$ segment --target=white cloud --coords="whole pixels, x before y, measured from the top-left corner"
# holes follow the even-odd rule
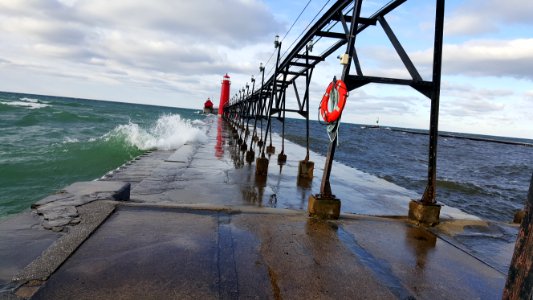
[[[460,74],[464,75],[477,76],[515,77],[514,78],[533,80],[533,72],[530,71],[533,67],[533,38],[527,39],[497,40],[473,40],[460,44],[445,44],[443,50],[443,75],[455,75]],[[423,68],[430,68],[432,61],[432,48],[426,51],[413,53],[412,56],[413,60],[423,65]]]
[[[533,24],[533,19],[530,17],[533,10],[533,1],[513,0],[504,1],[492,0],[469,0],[462,3],[457,9],[452,12],[446,21],[445,29],[445,33],[450,36],[467,35],[474,35],[488,33],[492,33],[500,30],[507,25],[522,24]]]
[[[303,6],[277,2],[267,3],[278,8],[275,12],[261,0],[200,0],[196,1],[138,0],[111,1],[105,0],[0,0],[0,90],[14,91],[190,107],[197,107],[208,96],[216,99],[219,94],[221,75],[230,72],[233,90],[242,87],[256,71],[260,61],[265,63],[273,50],[272,39],[275,34],[282,35]],[[466,42],[456,39],[444,46],[443,77],[467,77],[471,78],[502,77],[513,83],[519,81],[511,78],[520,78],[523,86],[533,79],[533,38],[509,37],[476,38]],[[391,125],[427,128],[429,109],[427,99],[416,92],[374,85],[370,85],[352,93],[347,106],[345,121],[374,123],[377,116]],[[512,99],[520,98],[522,107],[533,101],[533,94],[493,87],[450,84],[443,82],[442,99],[442,120],[452,120],[454,125],[466,127],[466,114],[482,115],[487,125],[497,119],[503,124],[514,115]],[[495,31],[514,24],[531,24],[533,19],[528,16],[533,4],[515,0],[508,2],[469,0],[463,3],[447,1],[457,8],[446,16],[446,34],[476,34]],[[382,35],[359,36],[357,45],[365,75],[409,78],[408,74],[392,48],[385,50],[380,45],[391,46]],[[411,50],[430,48],[426,32],[419,33],[406,27],[394,28],[424,78],[431,76],[432,49],[413,52]],[[339,75],[341,68],[334,57],[316,67],[311,85],[311,113],[315,115],[322,93],[334,74]],[[393,25],[416,13],[422,23],[431,18],[427,1],[418,0],[401,7],[400,16],[391,16],[388,21]],[[322,6],[314,2],[284,42],[283,52]],[[317,44],[314,53],[319,53],[321,44]],[[367,45],[363,43],[366,37],[371,41]],[[379,6],[388,1],[379,1]],[[273,65],[273,58],[267,70]]]
[[[0,77],[9,76],[8,65],[13,64],[21,73],[24,68],[30,76],[36,72],[61,79],[78,78],[78,74],[84,74],[84,79],[123,88],[134,85],[150,88],[167,89],[185,93],[199,89],[186,83],[189,77],[199,86],[219,88],[206,80],[213,80],[214,73],[218,77],[227,72],[252,74],[257,67],[249,65],[249,59],[257,60],[257,50],[265,42],[271,43],[271,37],[285,26],[275,19],[271,10],[258,0],[144,1],[137,0],[123,1],[90,0],[24,1],[0,0],[0,41],[4,46],[0,50]],[[27,92],[41,92],[32,88],[32,82],[26,82]],[[68,85],[62,92],[72,95],[77,91],[67,91],[69,87],[74,89],[74,85]],[[105,95],[96,95],[93,89],[88,96],[108,99]],[[18,90],[10,86],[0,85],[1,90]],[[216,94],[208,90],[203,93]]]
[[[518,39],[475,39],[457,43],[444,43],[443,48],[443,75],[466,75],[478,77],[486,76],[505,77],[510,77],[521,79],[533,80],[533,38],[522,38]],[[410,78],[409,74],[398,56],[391,46],[372,46],[359,50],[363,72],[367,75],[401,78]],[[424,79],[430,80],[433,60],[433,47],[420,51],[415,51],[408,54]]]

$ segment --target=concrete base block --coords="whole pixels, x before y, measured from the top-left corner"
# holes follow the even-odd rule
[[[269,145],[271,146],[267,146],[266,149],[267,154],[271,155],[275,153],[275,146]]]
[[[308,203],[308,210],[309,216],[313,217],[317,217],[323,219],[338,219],[340,214],[341,200],[334,198],[322,198],[318,195],[310,195]]]
[[[314,162],[310,161],[303,160],[299,162],[298,173],[298,177],[301,178],[308,179],[312,179],[314,174]]]
[[[308,189],[312,187],[312,179],[303,178],[301,177],[297,177],[297,186],[306,189]]]
[[[268,168],[269,160],[266,158],[261,158],[261,157],[256,159],[256,175],[261,176],[267,176],[268,172]]]
[[[517,224],[521,224],[526,214],[526,212],[525,210],[521,210],[516,212],[513,219],[513,223]]]
[[[250,149],[250,150],[246,152],[246,162],[251,164],[254,161],[255,157],[255,153],[254,151]]]
[[[439,220],[441,205],[435,204],[423,204],[422,202],[415,200],[411,200],[409,204],[409,219],[425,225],[432,226],[439,224]]]
[[[278,156],[278,164],[280,165],[284,165],[286,163],[287,159],[287,155],[283,154],[285,153],[280,153]]]

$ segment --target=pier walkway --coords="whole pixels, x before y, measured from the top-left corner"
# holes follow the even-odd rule
[[[305,155],[305,149],[286,141],[285,150],[288,160],[282,171],[272,158],[267,181],[256,180],[253,165],[249,166],[220,119],[209,116],[204,127],[207,138],[204,143],[185,145],[174,151],[151,151],[103,177],[100,181],[76,184],[37,203],[31,211],[0,222],[0,299],[235,299],[239,298],[280,299],[500,299],[517,232],[516,227],[482,221],[449,207],[443,207],[440,226],[429,229],[410,223],[406,218],[409,199],[416,196],[412,192],[380,179],[337,163],[332,174],[332,189],[342,201],[341,218],[334,221],[322,221],[307,217],[307,197],[318,190],[324,158],[312,153],[311,160],[315,161],[315,179],[309,182],[299,182],[296,177],[298,163]]]

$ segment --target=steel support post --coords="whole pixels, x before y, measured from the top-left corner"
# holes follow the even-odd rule
[[[428,176],[427,185],[421,200],[420,201],[412,200],[409,204],[409,210],[408,215],[410,219],[425,225],[433,226],[439,223],[441,206],[436,202],[436,179],[437,157],[438,127],[441,74],[442,56],[443,34],[444,16],[445,0],[436,0],[435,30],[434,43],[433,74],[431,86],[431,104],[430,121],[429,144]]]
[[[308,203],[308,212],[310,216],[328,219],[338,219],[340,214],[341,201],[332,194],[330,182],[330,178],[333,161],[337,143],[337,135],[335,138],[330,142],[326,159],[320,190],[320,194],[316,195],[310,195]],[[359,18],[361,10],[362,0],[355,0],[352,16],[352,22],[350,25],[350,33],[348,39],[346,53],[350,58],[353,57],[355,51],[354,48],[357,28],[359,23]],[[350,72],[351,60],[344,66],[342,74],[342,79],[344,81]],[[341,117],[340,116],[335,125],[335,129],[338,128]]]
[[[282,144],[280,153],[278,156],[278,164],[281,166],[285,164],[286,163],[287,157],[285,153],[284,154],[285,126],[285,122],[286,110],[285,112],[286,104],[286,91],[287,87],[284,87],[281,92],[282,93],[281,98],[281,109],[280,114],[282,125]],[[285,82],[287,77],[287,73],[286,71],[283,75],[283,81]],[[280,171],[281,173],[281,169],[280,167]],[[288,71],[288,66],[287,69]]]
[[[298,173],[298,177],[297,184],[303,186],[307,185],[313,179],[314,173],[314,162],[309,160],[310,156],[309,129],[309,89],[311,76],[312,72],[312,68],[307,68],[305,74],[305,91],[303,101],[305,106],[306,112],[305,116],[306,120],[306,154],[305,159],[299,162]],[[310,45],[306,46],[306,65],[309,65],[309,61],[307,57],[310,50],[313,46],[311,40]]]
[[[262,152],[262,147],[264,143],[263,140],[263,102],[264,100],[266,105],[266,100],[263,99],[264,81],[264,73],[265,69],[262,63],[260,65],[260,69],[262,76],[261,83],[261,87],[259,95],[259,103],[258,116],[260,119],[260,136],[259,140],[257,144],[259,148],[258,152]],[[256,125],[257,123],[257,118],[256,120]]]
[[[271,115],[272,107],[274,103],[274,98],[276,97],[277,99],[277,77],[279,73],[279,65],[281,45],[281,41],[276,43],[277,52],[276,65],[273,80],[271,96],[267,110],[267,116],[268,118],[266,130],[265,141],[266,143],[266,136],[270,136],[270,142],[269,146],[266,147],[269,154],[274,154],[275,152],[275,148],[272,144],[271,129]],[[261,154],[264,155],[264,153]]]
[[[436,204],[436,179],[437,157],[438,128],[440,93],[441,80],[442,58],[443,34],[445,0],[437,0],[435,27],[434,54],[433,65],[433,75],[432,84],[430,122],[429,145],[428,180],[427,186],[421,201],[425,204]]]
[[[330,181],[331,170],[337,143],[337,136],[335,136],[334,140],[330,142],[327,155],[320,190],[320,197],[328,198],[334,198],[331,190]],[[359,23],[358,21],[360,14],[361,10],[362,0],[355,0],[355,4],[353,9],[352,22],[350,25],[350,34],[349,39],[347,45],[346,53],[351,57],[353,56],[356,37],[356,31]],[[342,80],[345,80],[349,74],[351,63],[351,58],[350,62],[344,66],[342,76]],[[340,116],[337,122],[336,127],[338,126],[340,121]]]
[[[307,67],[305,76],[306,82],[306,86],[304,95],[304,99],[306,110],[306,154],[305,161],[309,160],[310,151],[309,136],[310,132],[309,123],[309,92],[310,82],[312,71],[312,67],[310,73],[310,68],[308,68]],[[309,65],[309,58],[308,60],[310,46],[306,47],[306,65]],[[312,44],[311,47],[312,49]]]

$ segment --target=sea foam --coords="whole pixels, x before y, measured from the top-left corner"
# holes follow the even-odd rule
[[[8,102],[4,101],[0,101],[0,104],[8,105],[10,106],[25,107],[31,109],[37,109],[42,108],[50,106],[49,105],[42,103],[27,101],[10,101]]]
[[[32,98],[22,97],[24,98],[19,98],[19,100],[26,102],[34,103],[38,103],[39,101],[39,99]]]
[[[205,142],[207,138],[204,132],[198,128],[194,126],[190,120],[183,119],[178,115],[163,115],[148,129],[143,128],[137,124],[131,122],[127,124],[117,126],[110,132],[103,136],[104,141],[116,138],[123,138],[129,144],[143,150],[153,149],[172,150],[178,148],[186,143]]]

